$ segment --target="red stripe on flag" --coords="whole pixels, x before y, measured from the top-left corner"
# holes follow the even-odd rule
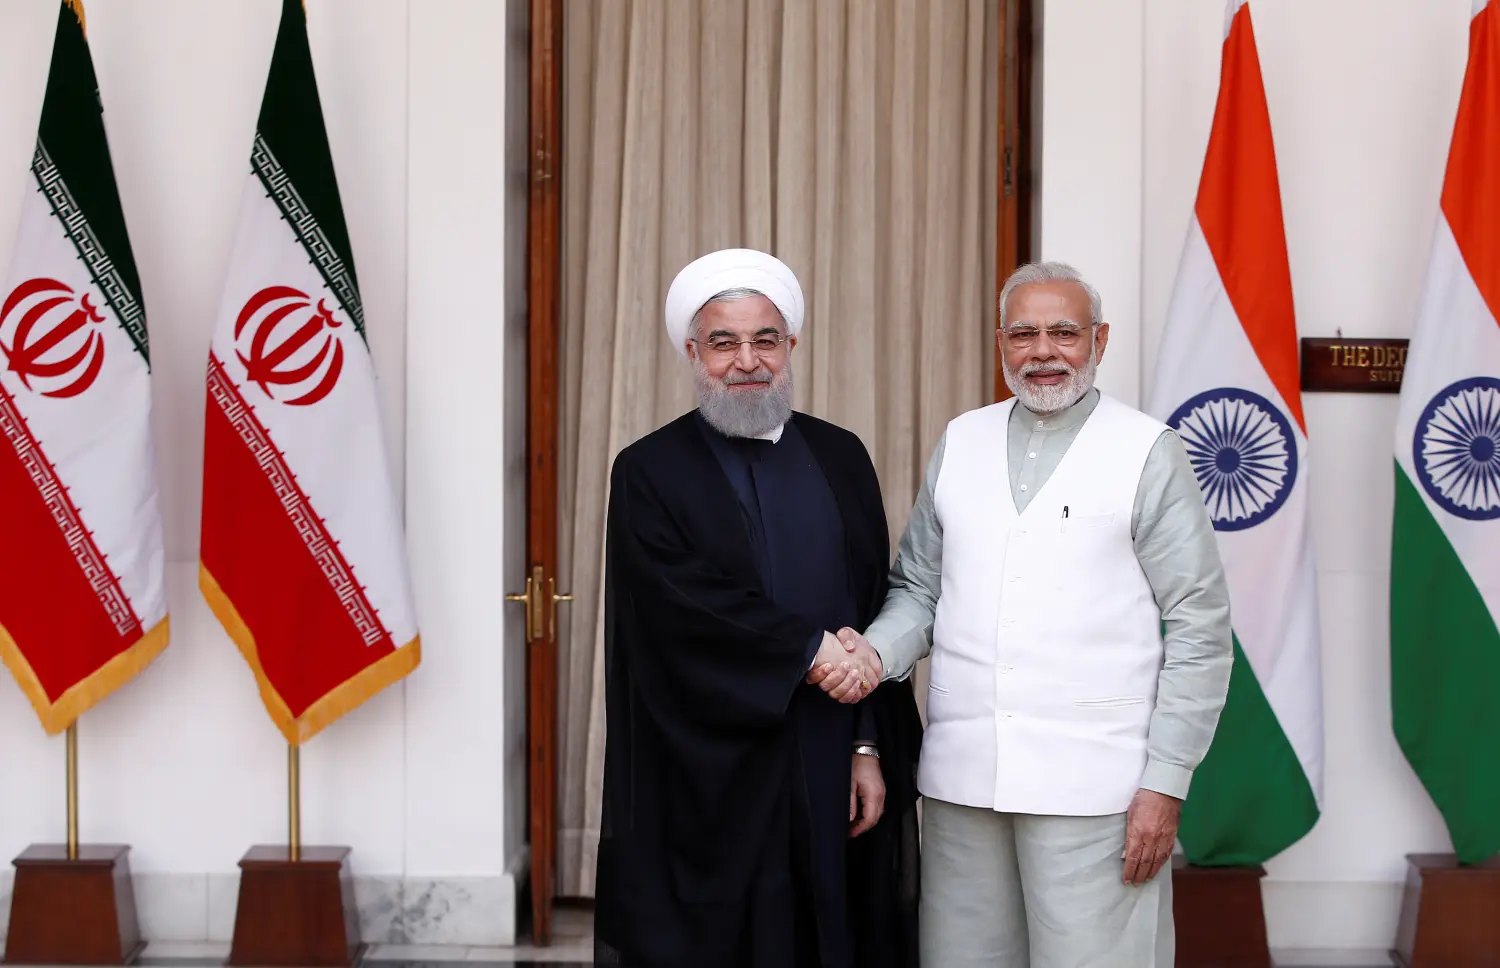
[[[1272,133],[1248,3],[1237,11],[1223,49],[1220,89],[1195,210],[1232,305],[1262,365],[1299,426],[1306,432],[1300,395],[1296,325]]]
[[[55,704],[68,690],[84,682],[137,641],[143,633],[139,622],[45,455],[28,428],[8,391],[0,387],[0,504],[4,509],[6,551],[0,558],[0,625],[8,632],[42,695],[29,697],[36,706]],[[14,670],[25,688],[28,677],[20,670]]]
[[[374,621],[375,614],[323,524],[263,428],[223,372],[221,363],[211,356],[205,442],[201,559],[254,641],[238,643],[258,670],[293,719],[301,717],[310,707],[396,650],[389,634]]]
[[[1493,1],[1471,20],[1468,62],[1452,139],[1441,200],[1442,210],[1472,278],[1495,319],[1500,320],[1500,12]]]

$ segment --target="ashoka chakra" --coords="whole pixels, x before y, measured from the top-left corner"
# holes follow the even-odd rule
[[[1444,388],[1427,404],[1416,425],[1413,447],[1413,464],[1424,490],[1438,505],[1451,514],[1469,520],[1489,520],[1500,518],[1500,379],[1483,376],[1458,381]]]
[[[1216,531],[1236,531],[1251,528],[1268,519],[1283,505],[1295,482],[1298,458],[1292,426],[1280,409],[1264,397],[1244,389],[1227,387],[1205,391],[1188,400],[1167,420],[1184,444]]]

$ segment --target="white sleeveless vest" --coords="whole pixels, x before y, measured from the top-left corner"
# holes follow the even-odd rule
[[[934,500],[943,535],[941,594],[937,603],[925,734],[919,769],[920,792],[948,802],[1006,812],[1076,817],[1125,812],[1145,769],[1147,735],[1163,658],[1159,609],[1134,553],[1131,522],[1141,471],[1165,425],[1103,394],[1052,475],[1032,498],[1024,514],[1017,514],[1010,488],[1007,429],[1014,399],[965,414],[950,422]]]

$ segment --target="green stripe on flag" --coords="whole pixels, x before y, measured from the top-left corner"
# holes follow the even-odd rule
[[[1319,816],[1317,802],[1299,760],[1261,688],[1236,637],[1234,644],[1234,659],[1227,699],[1210,749],[1195,772],[1181,818],[1179,836],[1190,864],[1205,866],[1255,865],[1281,852],[1311,830]]]
[[[38,143],[32,167],[40,186],[111,307],[149,367],[149,348],[139,280],[113,172],[96,77],[83,28],[76,13],[62,2],[38,132]]]
[[[256,145],[251,157],[253,167],[331,288],[338,296],[363,338],[364,322],[352,252],[323,118],[306,28],[305,14],[301,0],[283,0],[282,15],[258,122]]]
[[[1393,529],[1390,633],[1393,725],[1398,744],[1445,819],[1459,861],[1474,864],[1500,852],[1500,773],[1493,755],[1500,746],[1500,717],[1494,696],[1500,677],[1500,632],[1477,587],[1415,486],[1397,462]]]

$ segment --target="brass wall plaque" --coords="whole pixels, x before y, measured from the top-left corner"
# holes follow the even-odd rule
[[[1301,343],[1301,387],[1302,391],[1325,392],[1398,393],[1401,386],[1409,339],[1302,338]]]

